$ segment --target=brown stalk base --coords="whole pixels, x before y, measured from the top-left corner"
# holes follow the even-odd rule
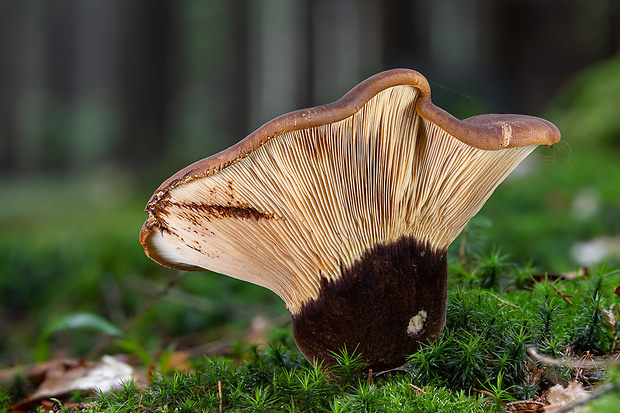
[[[374,372],[397,367],[405,363],[407,356],[417,351],[421,344],[441,333],[445,323],[447,294],[447,263],[445,250],[437,251],[410,238],[403,238],[394,243],[376,245],[367,251],[349,268],[341,269],[341,279],[335,283],[323,280],[319,298],[305,305],[300,314],[293,316],[293,333],[298,346],[307,359],[335,363],[331,352],[339,353],[345,345],[350,354],[354,349]],[[409,328],[411,319],[423,310],[428,314],[420,329],[413,334]]]

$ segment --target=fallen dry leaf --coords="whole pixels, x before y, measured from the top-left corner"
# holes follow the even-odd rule
[[[565,387],[560,384],[558,384],[550,388],[547,396],[548,406],[545,406],[545,412],[549,412],[551,413],[555,410],[560,408],[568,404],[589,394],[590,392],[584,389],[580,383],[576,381],[572,381]]]
[[[131,366],[111,356],[103,356],[100,362],[75,361],[63,363],[53,363],[45,373],[43,380],[34,393],[13,407],[14,410],[22,410],[34,405],[46,399],[59,398],[73,391],[100,391],[104,393],[120,387],[122,383],[137,379]]]

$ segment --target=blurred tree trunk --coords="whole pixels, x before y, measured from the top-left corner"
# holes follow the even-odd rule
[[[226,40],[226,47],[230,52],[228,70],[224,71],[224,82],[228,91],[223,94],[230,97],[226,100],[225,122],[228,127],[228,141],[232,142],[248,134],[250,128],[249,121],[249,105],[250,76],[248,69],[250,63],[249,54],[250,25],[249,0],[230,0],[231,4],[229,29],[229,34]]]
[[[254,15],[253,30],[255,34],[250,40],[250,77],[252,85],[251,94],[251,101],[250,124],[257,126],[280,114],[290,111],[297,106],[299,88],[296,86],[305,80],[299,77],[302,71],[298,70],[302,65],[302,56],[300,52],[304,47],[303,34],[303,17],[298,2],[284,2],[277,0],[265,0],[261,2],[252,3],[250,12]]]
[[[18,22],[15,16],[20,16],[19,11],[21,4],[16,2],[2,2],[0,5],[0,56],[2,56],[0,63],[0,113],[0,173],[6,174],[12,171],[16,168],[17,164],[15,157],[16,147],[18,144],[16,138],[16,126],[12,119],[16,116],[14,106],[14,104],[17,100],[18,90],[17,83],[13,77],[14,71],[14,66],[18,60],[16,55],[18,49],[12,45],[20,40],[15,38]]]
[[[122,91],[122,111],[124,115],[121,139],[116,152],[117,156],[125,162],[138,166],[162,157],[171,121],[170,117],[173,101],[173,91],[176,87],[176,71],[177,49],[176,38],[178,15],[177,3],[164,0],[149,0],[148,6],[143,2],[128,2],[120,0],[123,6],[122,50],[118,57],[121,70],[120,87]]]
[[[254,28],[255,35],[250,40],[250,76],[252,88],[251,124],[257,126],[270,119],[286,112],[304,107],[328,103],[338,98],[368,74],[381,69],[381,51],[382,9],[378,2],[367,0],[362,1],[346,0],[335,2],[327,0],[308,0],[300,2],[283,2],[276,0],[266,0],[253,4]]]
[[[88,168],[97,163],[111,159],[117,147],[123,142],[122,138],[121,85],[122,62],[121,47],[123,39],[121,38],[122,20],[124,9],[122,0],[81,0],[74,3],[76,28],[74,65],[75,71],[70,132],[70,142],[67,149],[70,153],[72,167],[81,169]]]
[[[36,172],[38,163],[46,156],[44,139],[45,127],[44,67],[45,29],[43,18],[44,5],[40,2],[1,2],[0,8],[0,174],[7,174],[17,172]]]

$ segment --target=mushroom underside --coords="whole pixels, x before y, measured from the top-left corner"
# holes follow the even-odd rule
[[[445,323],[447,294],[447,263],[445,250],[436,251],[414,239],[405,237],[393,243],[377,245],[366,252],[351,267],[342,269],[341,277],[335,281],[322,280],[319,298],[305,305],[299,315],[293,315],[293,332],[297,345],[306,358],[332,364],[336,362],[334,356],[344,349],[361,355],[367,366],[377,372],[405,364],[407,356],[417,351],[422,344],[440,334]]]

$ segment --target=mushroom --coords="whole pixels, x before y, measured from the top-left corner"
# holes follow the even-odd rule
[[[184,270],[210,270],[265,287],[279,295],[291,312],[293,333],[298,347],[307,359],[334,363],[333,353],[345,348],[357,350],[368,365],[376,371],[399,366],[425,342],[440,334],[445,323],[447,294],[447,248],[507,175],[538,145],[552,145],[561,138],[558,129],[549,121],[524,115],[479,115],[461,121],[431,103],[429,84],[421,74],[404,68],[379,73],[361,83],[335,103],[292,112],[270,121],[232,147],[184,168],[159,186],[145,208],[149,216],[139,235],[146,254],[161,265]]]

